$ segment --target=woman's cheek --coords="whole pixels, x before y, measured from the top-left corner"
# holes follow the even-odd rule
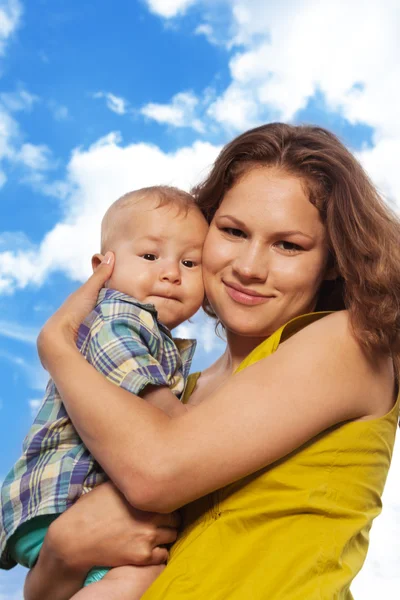
[[[210,273],[218,273],[220,270],[229,265],[233,258],[233,250],[232,245],[221,237],[214,234],[207,238],[203,253],[203,270]]]

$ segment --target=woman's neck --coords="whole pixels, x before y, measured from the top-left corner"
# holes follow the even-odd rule
[[[225,352],[221,358],[225,368],[231,373],[233,373],[250,352],[256,348],[266,337],[256,337],[258,338],[240,336],[228,331],[226,332],[227,342],[227,346]]]

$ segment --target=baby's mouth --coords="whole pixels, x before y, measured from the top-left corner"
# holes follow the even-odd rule
[[[181,300],[176,296],[164,294],[152,294],[151,297],[156,298],[167,300],[175,301],[180,302]]]

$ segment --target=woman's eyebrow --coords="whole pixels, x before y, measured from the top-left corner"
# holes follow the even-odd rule
[[[312,241],[314,241],[314,237],[310,235],[299,230],[288,230],[286,231],[280,231],[275,234],[280,236],[287,237],[288,237],[296,235],[302,235],[300,236],[306,237]]]
[[[218,218],[226,218],[230,220],[234,223],[239,227],[242,228],[246,228],[246,227],[245,223],[235,217],[225,214],[227,215],[218,215]]]
[[[289,236],[300,235],[309,239],[314,242],[315,241],[314,237],[310,235],[299,230],[286,230],[274,232],[274,236],[291,237]],[[230,215],[226,214],[227,215],[218,215],[218,218],[227,218],[240,228],[245,229],[247,228],[245,223],[239,219]]]

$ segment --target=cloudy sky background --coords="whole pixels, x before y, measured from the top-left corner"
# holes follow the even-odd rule
[[[90,256],[99,249],[99,226],[102,215],[110,203],[127,190],[158,183],[173,184],[187,189],[204,176],[223,144],[241,131],[266,121],[313,122],[332,129],[356,153],[388,202],[399,209],[400,187],[400,120],[398,112],[400,85],[400,6],[398,0],[287,0],[281,3],[266,0],[82,0],[0,0],[0,375],[0,481],[19,454],[22,441],[43,394],[46,377],[36,357],[35,339],[42,322],[90,272]],[[368,560],[352,588],[356,600],[397,599],[400,591],[400,457],[397,449],[385,493],[383,513],[374,526]],[[200,340],[194,367],[200,369],[217,357],[222,347],[213,332],[213,325],[200,316],[182,329]],[[24,571],[20,568],[0,573],[0,600],[21,600]]]

